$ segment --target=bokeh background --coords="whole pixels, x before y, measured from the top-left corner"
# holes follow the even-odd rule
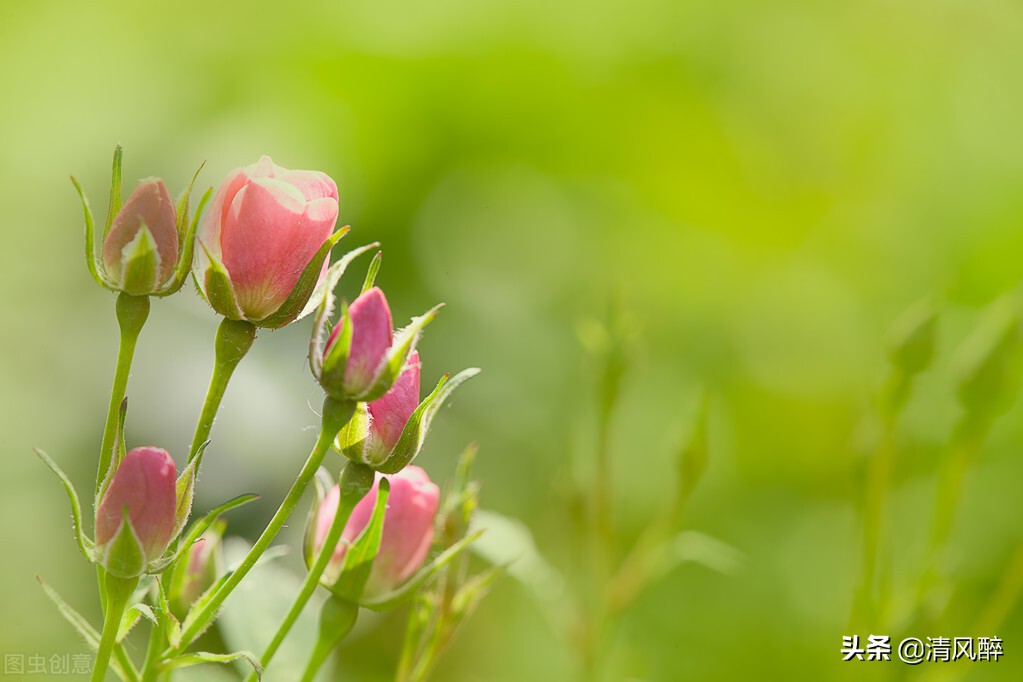
[[[904,675],[902,663],[840,664],[859,558],[858,502],[874,424],[872,396],[885,373],[885,332],[903,310],[929,294],[944,301],[935,367],[924,375],[901,426],[893,503],[896,589],[911,590],[933,506],[936,470],[959,410],[954,388],[957,349],[994,300],[1017,285],[1023,272],[1023,7],[1011,0],[814,2],[787,0],[518,1],[177,3],[5,1],[0,7],[0,202],[2,207],[0,401],[0,654],[86,651],[37,587],[37,572],[87,615],[97,617],[94,576],[73,545],[64,493],[30,448],[41,445],[63,464],[82,491],[92,479],[115,353],[114,297],[91,282],[82,259],[82,213],[67,176],[76,174],[102,216],[114,143],[125,145],[125,182],[156,174],[178,193],[201,161],[203,187],[266,153],[285,167],[323,169],[338,181],[348,247],[380,239],[386,251],[380,279],[400,320],[443,300],[448,306],[423,340],[424,381],[469,365],[485,369],[438,418],[420,463],[443,480],[465,443],[478,441],[484,508],[523,521],[570,593],[578,497],[592,474],[596,404],[593,368],[578,335],[618,299],[635,334],[611,432],[615,490],[614,523],[625,543],[636,537],[672,493],[674,459],[702,385],[713,389],[710,466],[683,525],[733,547],[743,558],[727,572],[688,562],[643,593],[612,633],[602,680],[879,679]],[[197,501],[201,509],[240,492],[260,491],[263,501],[231,519],[233,532],[252,538],[272,512],[312,442],[320,394],[304,363],[308,322],[262,336],[237,373],[216,426]],[[1001,662],[958,665],[967,680],[1020,680],[1023,615],[1010,598],[997,632],[971,632],[1022,543],[1023,413],[1014,405],[998,422],[967,483],[954,532],[956,590],[946,632],[888,632],[900,636],[1000,636],[1007,652]],[[190,287],[154,305],[131,376],[129,441],[185,452],[208,378],[216,318]],[[436,680],[571,680],[574,649],[520,582],[510,577],[500,581],[444,658]],[[371,622],[344,651],[344,680],[389,680],[401,615]],[[363,264],[343,284],[349,293],[360,284]]]

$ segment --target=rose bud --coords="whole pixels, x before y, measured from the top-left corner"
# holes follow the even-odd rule
[[[434,518],[438,509],[440,490],[420,467],[410,466],[398,473],[387,477],[390,487],[379,550],[363,592],[368,597],[380,596],[395,589],[415,574],[422,565],[430,549],[434,531]],[[330,586],[339,578],[348,546],[359,536],[372,517],[381,475],[377,473],[373,488],[354,508],[344,528],[341,539],[334,551],[322,581]],[[335,485],[325,497],[313,522],[312,548],[314,553],[319,554],[338,508],[340,489]]]
[[[328,394],[339,400],[372,401],[383,397],[395,382],[409,355],[414,349],[422,328],[434,318],[439,308],[435,308],[424,315],[413,319],[412,323],[397,334],[393,331],[391,313],[385,295],[378,287],[369,287],[348,307],[339,323],[332,330],[322,351],[312,351],[321,357],[316,358],[313,367],[318,380]],[[314,329],[314,339],[321,333]]]
[[[436,389],[420,403],[420,385],[421,365],[418,351],[412,351],[396,381],[385,395],[373,401],[359,403],[352,418],[339,433],[334,446],[347,457],[384,473],[395,473],[411,462],[421,450],[433,418],[448,396],[462,383],[479,372],[474,368],[465,370],[450,379],[447,375],[442,377]]]
[[[208,589],[213,585],[223,569],[223,555],[221,542],[226,524],[222,521],[218,521],[201,535],[189,548],[184,558],[178,562],[171,580],[168,598],[172,612],[182,619],[193,603]]]
[[[162,179],[154,178],[143,179],[122,206],[121,199],[121,147],[116,147],[114,155],[111,186],[111,200],[102,237],[102,247],[98,249],[94,237],[94,221],[84,193],[76,180],[72,180],[82,200],[86,226],[86,251],[90,272],[99,284],[109,289],[135,296],[166,296],[180,290],[192,262],[192,236],[196,228],[198,215],[209,196],[209,191],[202,199],[194,219],[189,219],[188,200],[195,177],[190,182],[176,207]]]
[[[348,228],[332,233],[338,214],[338,191],[333,179],[318,171],[292,171],[275,165],[267,155],[255,164],[234,170],[220,186],[199,228],[194,273],[200,292],[218,313],[234,320],[247,320],[263,327],[279,328],[297,319],[317,283],[325,275],[330,249]]]
[[[153,294],[173,279],[179,255],[179,239],[174,205],[163,181],[155,177],[142,181],[118,212],[103,243],[102,255],[106,273],[117,289],[133,295]]]
[[[178,530],[178,503],[176,489],[176,468],[173,460],[165,450],[153,447],[143,447],[130,450],[117,466],[104,486],[96,513],[95,540],[103,564],[113,575],[126,578],[141,575],[149,563],[160,559]]]

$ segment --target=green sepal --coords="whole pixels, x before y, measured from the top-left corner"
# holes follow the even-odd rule
[[[294,321],[303,310],[316,286],[325,259],[329,257],[330,250],[351,229],[346,225],[333,233],[322,245],[306,266],[288,297],[277,310],[261,320],[252,320],[257,326],[273,329],[281,328]]]
[[[421,316],[414,317],[409,325],[396,333],[393,343],[379,369],[373,386],[362,394],[354,397],[362,401],[371,402],[385,395],[390,389],[404,366],[408,356],[414,348],[423,329],[428,324],[434,319],[444,304],[439,304]]]
[[[334,298],[333,291],[349,265],[360,255],[380,245],[377,241],[349,251],[328,268],[326,276],[319,281],[301,313],[296,319],[301,319],[317,310],[317,320],[316,329],[320,328],[323,323],[332,314]]]
[[[84,532],[81,522],[81,508],[78,495],[73,485],[68,477],[49,455],[39,448],[33,449],[37,455],[60,479],[67,493],[71,507],[74,531],[78,545],[83,555],[92,562],[96,562],[98,558],[94,543]]]
[[[445,401],[462,383],[479,374],[481,370],[477,368],[469,368],[448,379],[448,375],[444,375],[439,381],[434,391],[423,400],[410,417],[405,426],[397,443],[387,458],[382,463],[371,465],[382,473],[391,474],[399,472],[413,460],[420,450],[433,419]]]
[[[170,556],[151,563],[149,567],[150,572],[160,572],[172,563],[178,560],[196,540],[203,533],[218,519],[220,515],[231,509],[241,506],[249,502],[259,499],[259,495],[249,493],[233,498],[210,511],[199,520],[193,523],[185,537],[179,544],[177,550]]]
[[[366,292],[374,286],[375,280],[380,268],[382,260],[382,252],[377,252],[372,260],[368,269],[360,295]]]
[[[384,521],[390,485],[386,478],[380,478],[376,501],[370,521],[346,552],[339,577],[329,588],[333,594],[343,600],[355,603],[359,602],[379,550],[383,532]]]
[[[318,378],[319,382],[326,392],[333,397],[340,400],[348,399],[343,385],[347,361],[351,346],[353,330],[346,302],[342,304],[341,316],[339,322],[341,326],[324,357]]]
[[[179,648],[181,636],[181,625],[170,609],[168,595],[164,589],[162,581],[159,578],[155,581],[157,586],[157,591],[158,605],[163,616],[166,620],[166,628],[165,630],[168,644],[175,649]]]
[[[484,533],[484,529],[480,529],[458,541],[436,557],[427,565],[421,568],[418,572],[397,588],[376,598],[360,600],[360,604],[366,608],[377,611],[387,610],[396,606],[407,598],[445,566],[465,550],[479,537]]]
[[[117,578],[124,579],[138,578],[145,570],[147,562],[143,545],[134,530],[130,520],[127,508],[124,508],[121,523],[113,538],[100,548],[102,555],[102,564],[109,574]]]
[[[196,454],[179,476],[176,483],[176,519],[172,538],[176,538],[184,527],[191,510],[194,494],[194,489],[197,475],[204,453],[210,441],[205,441],[199,448]]]
[[[89,271],[95,281],[101,286],[111,291],[116,290],[114,284],[106,276],[105,270],[98,256],[95,238],[95,228],[93,216],[87,199],[82,188],[76,179],[72,175],[71,180],[79,195],[83,206],[85,225],[85,255]]]
[[[113,155],[111,178],[111,184],[107,214],[102,235],[103,242],[109,234],[113,222],[122,207],[122,200],[121,196],[122,188],[122,148],[118,143],[115,147]]]
[[[369,431],[370,417],[368,403],[360,402],[348,423],[339,431],[334,444],[335,448],[350,459],[368,464],[365,460],[363,451],[365,442]]]
[[[132,240],[123,248],[121,256],[121,268],[119,288],[129,294],[139,296],[153,294],[159,287],[159,281],[161,258],[154,238],[147,225],[143,221],[140,228]]]
[[[209,266],[204,275],[204,287],[199,287],[207,301],[216,312],[232,320],[244,320],[244,315],[238,305],[229,274],[223,264],[215,257],[201,240],[197,240],[209,261]]]
[[[159,666],[159,670],[164,672],[205,663],[218,663],[223,664],[232,663],[239,660],[244,660],[254,669],[257,679],[261,679],[263,669],[256,655],[246,650],[225,654],[219,654],[207,652],[197,652],[176,657],[162,662]]]
[[[137,603],[130,606],[124,611],[118,630],[115,641],[119,643],[124,639],[143,617],[150,621],[155,626],[159,624],[156,616],[150,607],[143,603]]]
[[[213,189],[209,187],[202,196],[191,221],[186,223],[181,221],[187,221],[187,214],[188,194],[193,184],[190,182],[182,201],[184,208],[179,204],[179,241],[181,248],[178,261],[176,265],[173,278],[168,282],[164,288],[157,292],[158,296],[163,297],[176,293],[183,285],[192,267],[194,252],[195,236],[201,214],[212,195]]]
[[[101,501],[116,471],[126,455],[126,446],[124,434],[128,404],[128,398],[124,397],[119,407],[118,419],[115,429],[115,436],[109,465],[98,490],[94,502],[94,507],[98,508]]]

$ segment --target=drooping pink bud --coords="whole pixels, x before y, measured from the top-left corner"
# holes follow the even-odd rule
[[[379,399],[368,404],[368,410],[370,417],[363,455],[365,461],[375,462],[384,460],[396,446],[409,419],[420,404],[420,384],[421,366],[418,351],[413,351],[389,392]]]
[[[153,447],[140,447],[128,452],[115,471],[97,509],[95,531],[96,544],[101,547],[113,539],[121,527],[125,509],[147,562],[153,561],[162,555],[173,538],[176,522],[176,469],[174,461],[165,450]]]
[[[202,246],[196,248],[195,273],[207,299],[217,312],[228,317],[258,322],[277,312],[293,293],[305,269],[331,235],[338,215],[338,192],[335,182],[319,171],[293,171],[274,165],[269,156],[263,156],[256,164],[233,171],[219,188],[200,226],[198,238]],[[215,258],[226,272],[234,301],[231,305],[219,295],[210,295],[211,257]],[[321,279],[326,270],[326,258],[320,273]]]
[[[380,548],[366,585],[365,595],[378,596],[393,590],[413,575],[422,565],[429,551],[433,538],[434,520],[439,504],[440,491],[422,468],[412,465],[395,474],[386,476],[391,486],[385,514]],[[336,580],[348,545],[356,539],[371,519],[381,476],[378,472],[372,489],[355,507],[344,529],[342,537],[333,554],[325,576],[330,580]],[[334,486],[323,501],[316,518],[313,539],[313,550],[318,553],[326,537],[337,510],[340,492],[338,486]]]
[[[116,285],[124,286],[128,277],[126,270],[132,258],[138,255],[140,260],[145,258],[145,249],[152,245],[157,257],[153,263],[152,280],[133,286],[147,288],[151,291],[128,291],[133,294],[150,293],[171,280],[177,265],[180,247],[174,204],[163,181],[157,178],[150,178],[142,181],[125,202],[115,217],[103,243],[103,261],[107,274]],[[146,238],[143,228],[148,232],[148,237],[152,240],[150,245],[140,245],[139,241]]]

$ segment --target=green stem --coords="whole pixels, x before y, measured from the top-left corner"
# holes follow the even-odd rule
[[[265,669],[270,662],[315,591],[340,539],[347,521],[355,507],[371,490],[374,479],[374,472],[367,465],[352,461],[345,468],[340,481],[340,493],[337,511],[319,552],[304,581],[299,593],[274,637],[259,660]],[[252,671],[245,682],[256,682],[257,676]]]
[[[253,567],[272,542],[297,505],[338,433],[354,413],[355,404],[336,400],[328,396],[324,401],[322,423],[319,436],[305,464],[281,505],[259,538],[239,566],[195,618],[186,619],[191,621],[182,633],[181,642],[177,648],[165,651],[162,659],[184,650],[206,626],[226,599]]]
[[[92,682],[103,682],[114,649],[116,644],[116,640],[122,617],[128,601],[139,581],[138,577],[127,579],[117,578],[107,573],[105,578],[107,602],[105,607],[104,624],[91,679]]]
[[[141,682],[158,682],[160,675],[159,662],[162,644],[166,637],[166,627],[168,614],[161,614],[158,625],[153,625],[151,629],[145,662],[142,671]]]
[[[120,342],[114,378],[100,453],[96,484],[96,492],[98,493],[111,462],[118,424],[120,407],[125,397],[127,383],[138,338],[151,310],[149,296],[134,296],[121,292],[116,300],[116,314],[120,331]]]
[[[213,373],[189,452],[189,463],[195,458],[204,442],[208,439],[215,418],[221,403],[229,381],[236,367],[251,347],[256,335],[256,327],[251,322],[225,319],[221,323],[218,329],[215,342],[215,361]]]
[[[353,628],[357,619],[359,610],[358,605],[333,596],[324,603],[321,612],[318,640],[313,650],[302,678],[302,682],[313,682],[318,672],[334,648]]]

